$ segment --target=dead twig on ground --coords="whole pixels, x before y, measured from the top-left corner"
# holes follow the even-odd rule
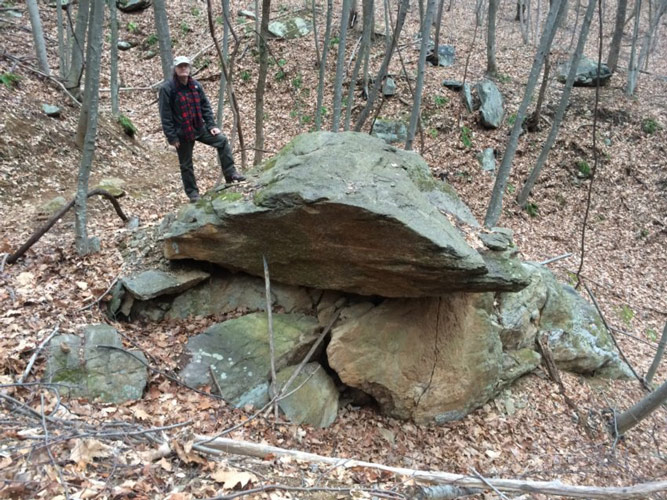
[[[49,444],[49,434],[45,416],[44,411],[44,399],[43,394],[40,394],[41,412],[41,423],[44,434],[43,438],[44,442],[44,446],[46,450],[50,460],[53,466],[57,473],[60,482],[63,488],[64,494],[66,499],[69,500],[69,490],[67,485],[63,477],[61,469],[56,461]]]
[[[560,255],[546,260],[541,262],[538,263],[543,266],[563,259],[564,259],[568,258],[573,255],[571,254],[573,253],[567,253]]]
[[[32,236],[15,252],[6,259],[6,263],[13,264],[20,258],[47,232],[54,226],[57,221],[65,215],[75,204],[75,198],[74,198],[47,221],[47,223],[38,230],[34,232]],[[117,214],[124,222],[128,222],[128,218],[123,211],[115,197],[105,190],[97,188],[88,192],[87,197],[96,195],[103,196],[111,202]]]
[[[197,450],[218,455],[229,454],[236,454],[263,458],[270,455],[278,457],[284,456],[307,462],[331,464],[338,467],[353,468],[358,467],[384,471],[422,481],[473,488],[485,489],[489,487],[485,482],[477,478],[464,475],[445,472],[427,471],[397,467],[345,458],[330,457],[267,445],[224,438],[211,439],[205,436],[194,436],[200,442],[207,442],[207,446],[201,446]],[[542,481],[507,479],[486,479],[497,491],[510,492],[523,492],[536,494],[557,495],[576,498],[613,499],[644,498],[654,493],[667,491],[667,480],[656,481],[620,487],[607,487],[570,485],[557,481]]]
[[[17,382],[20,384],[24,382],[28,376],[37,358],[40,353],[48,343],[58,332],[59,328],[59,324],[56,324],[51,333],[42,341],[33,354],[30,359],[27,366],[23,373],[19,378]]]
[[[394,499],[403,499],[407,497],[399,493],[391,491],[372,488],[354,487],[350,487],[346,488],[342,487],[300,487],[275,484],[268,484],[260,487],[225,495],[208,498],[207,500],[228,500],[232,499],[264,492],[277,491],[312,493],[320,492],[343,493],[350,495],[355,491],[369,493],[374,497]]]

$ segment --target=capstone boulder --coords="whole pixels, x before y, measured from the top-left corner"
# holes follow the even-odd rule
[[[234,271],[240,270],[258,276],[264,276],[263,257],[267,259],[272,279],[282,283],[386,297],[436,296],[453,291],[499,291],[520,290],[529,282],[514,254],[487,253],[476,235],[479,227],[469,210],[449,185],[433,178],[427,164],[415,153],[398,149],[365,134],[318,132],[298,136],[275,157],[265,163],[257,178],[255,191],[248,194],[229,192],[208,195],[198,202],[184,207],[164,233],[164,251],[168,259],[192,259],[211,262]]]

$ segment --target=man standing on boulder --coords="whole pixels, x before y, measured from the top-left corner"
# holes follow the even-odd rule
[[[200,198],[194,174],[192,156],[195,140],[216,148],[224,176],[227,183],[239,182],[246,179],[236,170],[228,140],[216,125],[210,103],[200,83],[191,77],[191,62],[186,56],[179,56],[174,59],[174,77],[162,85],[159,95],[159,108],[162,127],[169,143],[177,149],[182,180],[185,192],[192,203]]]

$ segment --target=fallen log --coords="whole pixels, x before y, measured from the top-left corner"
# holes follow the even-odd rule
[[[12,264],[25,254],[44,234],[50,230],[53,225],[69,211],[75,205],[75,198],[74,198],[64,206],[46,222],[46,224],[36,231],[33,234],[19,249],[8,257],[6,261],[8,264]],[[99,188],[90,191],[86,197],[97,195],[103,196],[111,202],[117,214],[124,222],[128,222],[128,218],[124,213],[115,197],[105,190]]]
[[[612,499],[645,498],[649,495],[667,490],[667,480],[617,487],[583,486],[565,484],[559,481],[541,481],[506,479],[491,479],[444,472],[428,471],[389,466],[381,464],[350,459],[329,457],[310,453],[226,438],[214,438],[198,435],[192,448],[200,452],[219,455],[224,454],[235,454],[263,458],[269,456],[288,456],[298,460],[314,463],[323,463],[339,467],[351,468],[356,467],[375,469],[393,473],[429,483],[454,485],[464,488],[488,489],[493,488],[499,491],[556,495],[573,498]]]

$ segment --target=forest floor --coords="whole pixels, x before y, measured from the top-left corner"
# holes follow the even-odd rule
[[[540,370],[523,378],[498,397],[459,421],[429,428],[381,416],[372,409],[346,405],[331,428],[316,429],[258,416],[182,387],[153,371],[143,400],[117,405],[55,398],[53,391],[29,383],[40,380],[44,365],[41,355],[24,384],[15,385],[42,341],[54,331],[78,333],[83,325],[110,321],[104,313],[105,291],[124,272],[122,250],[136,231],[125,227],[104,200],[89,200],[89,233],[100,238],[101,252],[80,258],[74,250],[74,218],[69,213],[14,265],[0,265],[0,322],[2,326],[0,370],[0,498],[204,498],[239,493],[231,488],[255,488],[275,484],[306,489],[255,493],[256,498],[408,497],[414,479],[370,469],[329,467],[273,456],[261,458],[199,455],[188,448],[194,434],[215,434],[243,422],[228,437],[321,454],[376,462],[393,466],[487,477],[561,481],[569,484],[607,486],[628,485],[667,478],[667,412],[662,407],[617,442],[605,428],[613,411],[622,411],[646,394],[638,381],[609,381],[561,373],[567,394],[589,418],[589,432],[584,432],[555,384]],[[548,133],[548,125],[521,138],[499,224],[513,229],[523,260],[542,261],[568,252],[574,255],[549,266],[564,281],[572,281],[583,257],[582,279],[595,295],[619,345],[639,374],[646,374],[667,317],[667,85],[667,32],[664,28],[646,73],[641,74],[635,98],[624,96],[626,71],[619,71],[599,93],[597,166],[594,179],[581,177],[581,164],[595,165],[592,141],[596,89],[575,88],[562,131],[531,197],[532,217],[513,202]],[[74,197],[80,154],[73,140],[79,109],[53,82],[37,75],[28,15],[23,3],[14,7],[23,16],[12,17],[4,0],[0,5],[0,74],[14,73],[21,78],[16,84],[0,84],[0,257],[17,249],[45,220],[43,205],[56,196]],[[422,119],[424,134],[414,143],[437,176],[445,177],[482,221],[495,178],[481,169],[475,155],[490,146],[503,153],[530,67],[535,46],[523,44],[511,3],[502,3],[498,23],[498,82],[508,109],[503,127],[485,131],[463,107],[459,95],[440,86],[443,78],[464,78],[473,83],[483,77],[486,61],[483,33],[475,34],[471,2],[457,2],[444,16],[441,42],[455,45],[457,58],[453,68],[427,68]],[[182,191],[176,156],[161,133],[153,84],[161,80],[160,58],[144,58],[153,46],[153,18],[151,9],[135,14],[120,14],[121,37],[139,44],[120,55],[121,109],[140,130],[135,138],[126,137],[110,116],[107,49],[102,80],[102,115],[91,187],[104,178],[117,177],[125,180],[127,195],[120,200],[125,212],[140,219],[140,228],[150,228],[187,201]],[[296,40],[270,42],[276,63],[269,70],[265,115],[265,148],[269,157],[295,136],[311,129],[317,82],[313,35]],[[193,55],[208,47],[196,61],[197,75],[215,104],[219,76],[206,19],[205,2],[171,2],[169,13],[175,54]],[[187,339],[222,317],[156,323],[112,323],[128,342],[140,347],[160,371],[173,369]],[[241,41],[235,76],[246,146],[254,142],[254,92],[257,72],[248,20],[233,18]],[[384,103],[382,118],[408,118],[411,98],[397,58],[391,69],[399,84],[399,96]],[[201,190],[213,188],[218,176],[213,151],[200,145],[194,155]],[[408,18],[400,49],[407,68],[414,68],[419,54],[412,40],[418,29],[416,5]],[[183,424],[163,431],[176,453],[159,454],[150,440],[128,437],[127,432]],[[57,73],[57,38],[54,8],[41,6],[51,64]],[[554,55],[563,58],[570,44],[576,12],[572,7],[565,29],[556,37]],[[545,112],[550,121],[560,94],[560,84],[550,79]],[[41,109],[44,102],[62,107],[61,118],[48,118]],[[605,44],[610,38],[614,12],[608,6],[603,25]],[[594,24],[586,52],[592,59],[597,52],[597,28]],[[372,67],[377,66],[385,43],[380,36],[373,47]],[[275,18],[298,8],[286,1],[272,13]],[[582,231],[589,190],[591,198],[583,250]],[[659,384],[667,378],[667,361],[654,377]],[[461,140],[461,125],[471,130],[470,145]],[[624,41],[621,62],[626,65],[630,38]],[[497,498],[499,494],[490,489],[475,498]],[[230,111],[226,110],[223,131],[231,130]],[[647,122],[659,124],[653,134],[645,131]],[[331,110],[331,82],[324,105]],[[318,21],[320,39],[325,31],[321,14]],[[327,79],[333,81],[333,65],[328,67]],[[250,5],[233,5],[233,12]],[[546,498],[534,493],[523,498]]]

